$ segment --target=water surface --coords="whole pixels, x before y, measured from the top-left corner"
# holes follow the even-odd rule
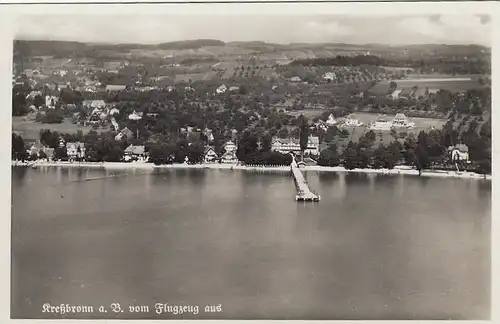
[[[12,271],[11,318],[38,318],[63,317],[40,312],[44,303],[107,306],[116,301],[122,305],[148,305],[152,311],[147,314],[82,314],[69,317],[90,318],[200,318],[257,319],[489,319],[490,301],[490,257],[491,183],[484,180],[440,179],[399,176],[307,172],[306,176],[313,189],[319,191],[323,200],[319,204],[294,202],[295,188],[288,172],[264,173],[224,170],[105,171],[97,169],[43,168],[36,169],[12,168]],[[156,316],[153,307],[156,302],[183,305],[222,305],[222,312]],[[108,179],[94,179],[108,175],[119,175]]]

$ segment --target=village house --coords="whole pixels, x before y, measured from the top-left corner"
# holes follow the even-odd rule
[[[119,114],[120,111],[115,107],[114,107],[110,109],[108,113],[111,116],[118,114]]]
[[[106,105],[105,101],[103,100],[84,100],[82,104],[85,108],[92,109],[97,109],[95,108],[101,109],[105,107]]]
[[[103,112],[100,108],[96,108],[89,114],[87,122],[92,125],[98,124],[101,123],[102,119],[105,118],[106,115],[103,116]]]
[[[301,82],[301,78],[297,76],[295,76],[291,78],[290,81],[293,82],[297,82],[295,83]]]
[[[26,99],[33,99],[37,96],[42,96],[42,92],[40,91],[31,91],[26,97]]]
[[[238,91],[239,89],[239,87],[237,86],[231,86],[229,89],[229,91],[234,92],[234,91]]]
[[[336,76],[334,72],[328,72],[324,74],[323,79],[328,82],[332,82],[332,81],[336,80]]]
[[[210,143],[214,141],[214,137],[213,133],[211,129],[206,128],[203,132],[203,135],[208,139],[206,140]]]
[[[127,119],[136,121],[142,119],[142,117],[143,113],[141,112],[132,111],[134,112],[127,117],[129,118]]]
[[[324,131],[327,131],[329,127],[328,126],[325,121],[320,120],[312,126],[309,128],[314,129],[316,129]]]
[[[457,145],[448,147],[448,152],[450,159],[453,163],[457,162],[461,162],[470,163],[469,156],[469,150],[467,145],[463,144],[459,144]]]
[[[27,151],[28,155],[31,157],[35,156],[37,160],[38,159],[43,157],[49,160],[51,160],[53,156],[54,150],[55,149],[47,147],[43,145],[42,145],[40,141],[38,140],[31,145]]]
[[[222,163],[234,164],[238,162],[238,160],[236,154],[237,147],[234,142],[230,141],[229,141],[224,145],[224,149],[225,153],[222,155],[221,160]]]
[[[227,90],[227,86],[223,84],[224,85],[222,85],[216,89],[216,93],[219,94],[225,93]]]
[[[54,109],[56,104],[57,104],[59,98],[55,96],[53,96],[47,95],[45,98],[45,106],[50,109]]]
[[[215,162],[218,158],[218,156],[213,147],[207,146],[204,151],[204,162],[206,163],[210,163]]]
[[[326,121],[326,124],[331,127],[332,126],[334,126],[337,122],[332,114],[331,113]]]
[[[127,86],[125,85],[107,85],[105,89],[108,92],[117,92],[126,90]]]
[[[394,100],[399,99],[400,95],[402,91],[403,90],[396,90],[389,96]]]
[[[85,156],[85,144],[81,142],[70,142],[66,143],[66,150],[68,158],[70,161],[79,159],[83,159]]]
[[[132,139],[134,135],[134,134],[129,128],[125,127],[115,136],[115,140],[118,141],[124,139],[122,138]]]
[[[123,159],[128,162],[133,160],[138,161],[146,161],[148,158],[147,154],[145,150],[145,146],[143,145],[137,146],[133,145],[129,145],[124,151],[124,155]]]
[[[111,124],[114,130],[114,131],[118,131],[119,130],[119,126],[114,117],[112,117],[111,120]]]

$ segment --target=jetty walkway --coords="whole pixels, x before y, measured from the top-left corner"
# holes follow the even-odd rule
[[[316,201],[316,202],[320,200],[320,196],[317,194],[311,191],[302,173],[298,167],[297,163],[294,157],[293,157],[291,165],[291,169],[295,182],[297,190],[296,200],[299,201]]]

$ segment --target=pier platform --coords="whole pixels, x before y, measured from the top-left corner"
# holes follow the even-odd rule
[[[295,182],[297,190],[296,201],[306,201],[319,202],[321,197],[317,194],[311,191],[302,173],[298,167],[297,163],[294,157],[291,164],[291,169]]]

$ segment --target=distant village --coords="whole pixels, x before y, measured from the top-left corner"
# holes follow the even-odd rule
[[[277,59],[264,62],[250,60],[240,66],[229,60],[206,64],[165,63],[159,66],[125,60],[107,60],[98,64],[87,58],[68,58],[34,57],[16,62],[13,81],[13,136],[22,137],[24,149],[19,148],[13,155],[14,159],[81,162],[101,160],[142,163],[162,163],[287,164],[289,153],[307,158],[308,163],[329,166],[344,164],[354,167],[393,167],[398,164],[407,164],[417,168],[448,167],[459,169],[473,169],[488,159],[487,145],[479,147],[477,143],[489,141],[487,131],[491,126],[490,99],[487,75],[475,80],[468,77],[415,79],[406,77],[417,70],[412,67],[385,67],[368,64],[374,58],[367,52],[355,56],[336,59],[362,63],[343,66],[323,66],[313,60],[304,65],[299,61]],[[49,143],[35,132],[26,132],[31,124],[41,131],[52,129],[58,137],[58,143]],[[439,88],[453,82],[466,86],[457,92]],[[426,142],[426,137],[439,141],[439,150]],[[184,73],[188,78],[177,80]]]

